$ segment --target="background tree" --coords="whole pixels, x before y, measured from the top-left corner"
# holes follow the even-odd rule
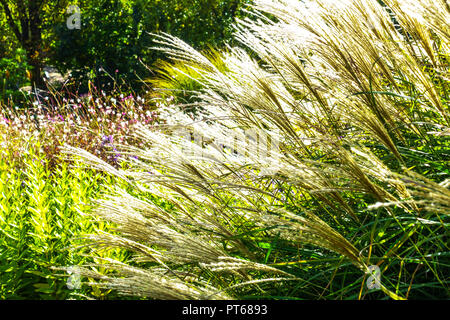
[[[25,50],[28,63],[32,67],[30,76],[31,84],[36,87],[40,87],[43,85],[42,74],[43,63],[45,56],[44,40],[43,33],[48,30],[44,30],[45,22],[52,20],[51,16],[58,14],[65,5],[67,5],[67,1],[63,0],[0,0],[0,8],[7,24],[0,24],[2,32],[7,32],[6,27],[7,25],[14,35],[19,46]]]
[[[16,48],[25,49],[27,62],[31,69],[29,74],[30,82],[37,87],[43,86],[42,69],[45,64],[55,66],[63,73],[70,71],[78,90],[86,88],[87,80],[93,80],[106,86],[111,79],[104,73],[99,73],[98,70],[104,70],[134,86],[139,85],[135,80],[149,76],[147,67],[163,56],[158,52],[151,50],[152,38],[149,33],[163,31],[179,37],[198,49],[210,46],[218,46],[231,39],[232,30],[231,25],[235,18],[243,15],[242,7],[250,0],[178,0],[170,1],[148,0],[11,0],[0,0],[0,54],[9,59],[15,56]],[[66,22],[70,15],[66,10],[70,5],[77,5],[81,12],[81,29],[69,29]]]
[[[97,71],[104,70],[109,74],[122,79],[136,88],[138,84],[135,80],[148,76],[148,67],[163,56],[160,52],[150,49],[153,45],[151,32],[166,32],[179,37],[199,50],[209,46],[218,46],[231,39],[232,31],[231,25],[235,18],[243,15],[242,9],[247,0],[177,0],[171,1],[149,0],[131,0],[127,1],[115,0],[84,0],[78,2],[81,12],[81,29],[70,30],[66,26],[65,19],[55,24],[54,37],[51,45],[52,61],[61,71],[65,72],[70,70],[78,86],[95,76],[95,81],[106,86],[110,80],[108,76]]]

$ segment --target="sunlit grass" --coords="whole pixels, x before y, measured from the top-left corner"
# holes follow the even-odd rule
[[[159,108],[164,125],[138,128],[134,136],[145,142],[143,147],[124,147],[123,152],[131,156],[127,170],[114,170],[87,154],[83,156],[87,162],[105,171],[129,180],[137,190],[149,192],[172,204],[173,210],[163,210],[151,202],[143,203],[120,191],[98,204],[97,214],[119,225],[122,237],[92,236],[93,244],[121,246],[134,250],[139,261],[147,262],[138,269],[131,270],[125,265],[111,265],[123,278],[100,278],[100,284],[126,294],[157,298],[242,298],[365,299],[448,298],[448,245],[449,189],[448,91],[449,49],[448,7],[439,1],[384,1],[384,6],[374,0],[329,1],[255,0],[255,18],[238,21],[235,37],[245,48],[232,47],[222,52],[220,60],[226,66],[219,69],[211,57],[198,52],[180,40],[166,34],[155,36],[161,50],[174,60],[174,77],[182,65],[183,74],[195,79],[196,87],[187,84],[199,115],[185,115],[183,105]],[[381,269],[379,289],[369,289],[366,282],[374,265]],[[258,136],[278,144],[266,154],[258,149]],[[169,89],[179,90],[180,82],[159,81]],[[77,154],[79,149],[66,147],[66,153]],[[161,279],[149,286],[146,278]],[[183,138],[178,134],[181,127],[184,131]]]
[[[48,171],[43,150],[30,152],[22,137],[37,136],[32,145],[38,150],[53,140],[45,135],[46,129],[34,132],[30,116],[22,136],[21,115],[4,115],[4,155],[4,172],[11,172],[13,183],[8,185],[9,174],[2,174],[4,226],[5,261],[18,261],[24,247],[31,243],[30,264],[19,265],[19,278],[6,278],[8,294],[25,295],[12,284],[26,282],[25,271],[54,266],[51,270],[70,271],[66,262],[81,264],[79,272],[83,277],[82,290],[94,289],[94,296],[101,297],[101,289],[128,296],[161,299],[449,299],[449,249],[450,175],[448,161],[450,153],[449,126],[449,8],[443,1],[387,1],[365,0],[335,1],[257,0],[252,9],[255,17],[237,21],[235,39],[243,45],[211,54],[198,52],[181,40],[166,34],[155,35],[155,42],[174,64],[160,63],[161,76],[151,82],[161,87],[156,114],[140,108],[142,100],[124,95],[118,108],[114,97],[88,96],[82,109],[95,116],[83,126],[94,135],[79,139],[64,118],[56,136],[66,146],[55,154],[60,171]],[[74,251],[72,260],[65,260],[60,247],[51,247],[60,225],[90,235],[82,241],[84,251]],[[62,153],[72,165],[80,160],[103,173],[59,166]],[[375,265],[380,271],[380,284],[372,289],[366,284]],[[124,131],[117,126],[138,114],[138,119]],[[109,153],[98,154],[105,138],[113,146]],[[101,219],[95,222],[73,212],[91,212]],[[112,120],[121,107],[129,117]],[[10,158],[16,161],[17,169],[5,169]],[[49,117],[41,128],[56,128]],[[64,232],[64,246],[72,242],[70,234]],[[66,183],[45,178],[51,174]],[[13,222],[17,214],[23,214],[18,224]],[[105,256],[102,249],[111,249],[113,254]],[[79,196],[59,196],[72,191]],[[102,222],[100,231],[91,226]],[[47,274],[55,283],[65,283]],[[66,118],[79,115],[66,112]]]

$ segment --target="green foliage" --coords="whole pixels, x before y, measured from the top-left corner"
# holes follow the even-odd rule
[[[0,58],[0,100],[6,101],[7,99],[16,100],[23,97],[23,93],[18,90],[22,87],[29,85],[29,80],[27,75],[27,71],[31,68],[27,64],[25,52],[23,49],[17,49],[14,56],[7,58]]]
[[[9,29],[3,10],[0,10],[0,31],[1,29],[0,36],[0,59],[5,58],[11,57],[12,53],[14,53],[17,48],[17,43],[15,40],[14,34]]]
[[[134,81],[134,87],[137,88],[139,78],[148,75],[147,67],[163,56],[150,48],[153,44],[150,32],[168,32],[180,37],[198,48],[204,48],[209,45],[221,45],[231,39],[232,30],[231,25],[235,18],[244,15],[242,8],[249,0],[199,0],[191,1],[181,0],[171,1],[149,0],[128,0],[60,1],[46,0],[41,3],[39,15],[39,25],[32,28],[41,33],[38,43],[30,47],[21,35],[18,39],[7,19],[6,11],[0,5],[0,58],[10,58],[15,49],[21,47],[26,50],[30,65],[40,64],[42,66],[49,63],[58,67],[63,73],[70,71],[74,80],[82,83],[76,83],[83,91],[87,91],[87,80],[95,80],[97,85],[101,83],[109,83],[109,77],[98,70],[104,70],[108,73],[119,77],[125,82]],[[81,11],[81,29],[69,29],[66,22],[71,13],[65,12],[69,5],[78,5]],[[25,17],[20,14],[21,9],[18,3],[7,2],[16,26],[25,25],[27,20],[20,20]]]
[[[149,80],[149,82],[156,90],[156,95],[166,98],[175,97],[175,103],[191,103],[195,101],[194,92],[201,89],[201,86],[198,81],[200,76],[197,71],[185,67],[184,63],[171,63],[160,59],[154,66],[157,68],[158,76]]]
[[[68,30],[65,19],[55,26],[54,30],[55,34],[52,45],[52,61],[63,70],[71,70],[75,79],[82,80],[90,77],[95,79],[99,82],[108,82],[105,76],[97,72],[100,68],[112,75],[118,73],[121,78],[128,80],[135,80],[148,74],[145,65],[149,66],[163,55],[150,49],[154,44],[150,32],[167,32],[178,36],[197,48],[204,48],[208,45],[220,45],[231,38],[231,24],[236,17],[242,15],[241,9],[245,1],[239,0],[206,0],[186,1],[132,0],[128,1],[112,0],[96,0],[94,1],[80,1],[79,5],[81,10],[81,29]]]
[[[188,112],[193,110],[192,106],[188,105],[199,101],[198,97],[196,97],[196,93],[201,92],[202,86],[200,80],[202,76],[200,72],[191,67],[186,66],[184,62],[176,61],[171,62],[164,60],[159,60],[154,64],[156,75],[148,80],[147,81],[153,89],[151,92],[150,96],[154,98],[161,97],[165,99],[173,100],[175,104],[187,104],[185,110]],[[219,52],[212,48],[203,51],[203,53],[216,68],[222,72],[226,72],[226,66]]]
[[[102,230],[109,230],[109,226],[80,213],[89,213],[91,209],[88,202],[104,191],[106,186],[114,183],[111,179],[82,168],[70,168],[66,162],[51,171],[48,169],[46,156],[42,153],[38,142],[29,141],[30,145],[27,154],[23,156],[19,165],[7,160],[3,153],[0,162],[0,299],[62,299],[73,298],[78,299],[84,295],[104,299],[109,291],[83,287],[77,290],[69,290],[66,284],[67,277],[57,276],[57,272],[51,269],[52,266],[74,266],[92,261],[78,253],[73,253],[68,247],[78,244],[77,238],[87,233]],[[117,250],[103,253],[102,257],[111,257],[121,261],[126,261],[126,252]]]
[[[68,30],[65,19],[55,26],[55,41],[52,45],[54,53],[52,59],[59,68],[64,71],[71,70],[73,77],[80,81],[96,78],[99,73],[99,80],[106,80],[98,70],[101,68],[114,75],[117,69],[121,75],[131,76],[137,69],[142,70],[138,60],[138,54],[145,54],[148,50],[148,42],[142,29],[140,18],[136,16],[140,10],[138,7],[133,7],[126,2],[114,0],[99,0],[80,3],[82,24],[81,29]]]

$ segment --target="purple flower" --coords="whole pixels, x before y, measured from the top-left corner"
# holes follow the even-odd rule
[[[112,158],[113,162],[116,163],[118,162],[119,158],[121,155],[116,148],[113,143],[113,136],[111,135],[105,135],[102,140],[101,147],[105,147],[103,146],[108,145],[113,148],[114,154]]]
[[[113,139],[112,135],[106,135],[102,137],[104,138],[103,139],[101,145],[103,147],[107,144],[113,145]]]

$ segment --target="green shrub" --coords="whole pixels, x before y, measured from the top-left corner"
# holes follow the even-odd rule
[[[9,100],[16,101],[19,99],[24,98],[24,93],[20,92],[19,89],[30,84],[29,79],[27,75],[30,69],[27,63],[26,58],[25,51],[21,49],[17,49],[14,56],[7,58],[0,58],[0,101],[5,101]]]
[[[209,45],[220,45],[230,39],[231,31],[231,24],[234,18],[243,14],[242,7],[246,1],[240,0],[205,0],[187,1],[183,0],[171,1],[139,0],[128,1],[110,0],[96,0],[94,1],[80,1],[81,19],[82,24],[80,29],[68,30],[65,21],[61,21],[55,27],[54,41],[52,45],[52,61],[63,71],[70,70],[74,78],[79,82],[91,78],[96,84],[111,82],[101,73],[96,73],[100,68],[112,75],[117,76],[120,81],[128,82],[132,81],[135,88],[140,84],[139,79],[148,75],[147,66],[151,66],[157,59],[163,57],[151,48],[153,44],[150,32],[170,32],[177,35],[198,48],[205,48]],[[85,87],[88,81],[84,81]]]
[[[51,268],[55,265],[69,267],[94,261],[69,248],[80,244],[78,238],[96,230],[110,230],[110,226],[91,217],[81,214],[81,212],[89,213],[91,209],[88,203],[90,199],[98,197],[110,185],[115,184],[114,180],[81,167],[73,168],[64,162],[50,170],[48,166],[48,159],[42,151],[38,141],[30,139],[24,153],[13,161],[3,152],[0,156],[0,245],[0,299],[59,299],[91,297],[99,299],[106,298],[109,292],[98,288],[90,288],[68,289],[67,277],[57,276],[57,272]],[[100,256],[114,258],[120,261],[126,261],[127,252],[115,250],[101,253]]]

